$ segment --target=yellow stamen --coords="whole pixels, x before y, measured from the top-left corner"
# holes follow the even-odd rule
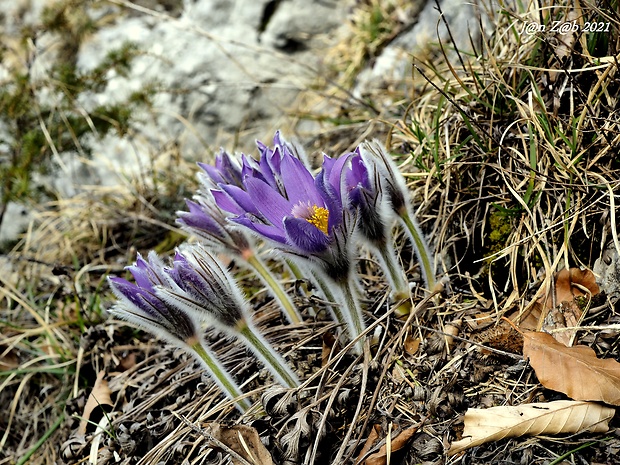
[[[325,208],[314,205],[309,208],[310,217],[305,218],[307,221],[315,226],[324,233],[328,235],[328,227],[329,211]]]
[[[313,205],[309,202],[305,203],[300,201],[292,210],[291,214],[297,218],[304,219],[327,235],[328,233],[329,210],[324,207],[320,207],[317,205]]]

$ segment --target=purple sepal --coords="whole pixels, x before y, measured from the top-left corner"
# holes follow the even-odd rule
[[[283,222],[287,240],[302,252],[314,255],[325,251],[330,244],[330,238],[314,225],[303,219],[291,217],[285,217]]]
[[[231,218],[231,221],[244,226],[260,236],[262,236],[279,243],[285,245],[287,242],[284,232],[283,227],[278,227],[271,225],[254,222],[246,216],[240,216],[235,218]]]
[[[317,176],[315,180],[315,184],[318,191],[319,191],[329,212],[328,223],[328,232],[332,235],[334,229],[342,223],[342,214],[343,208],[340,196],[332,184],[326,181],[326,171],[322,170]]]
[[[177,222],[188,227],[205,231],[210,235],[212,235],[222,239],[226,237],[226,233],[218,222],[213,219],[204,209],[202,206],[190,200],[186,200],[186,204],[189,208],[189,212],[178,212],[178,217]]]
[[[256,178],[248,178],[245,182],[248,197],[254,200],[255,205],[265,219],[275,226],[281,224],[283,218],[291,213],[294,204],[280,195],[280,194],[263,181]]]

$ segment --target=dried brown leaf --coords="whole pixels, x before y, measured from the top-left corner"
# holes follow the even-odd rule
[[[361,465],[386,465],[387,461],[388,441],[380,447],[379,451],[376,452],[367,457],[363,462],[359,462],[365,454],[369,451],[371,447],[378,439],[381,431],[379,425],[375,425],[358,457],[357,463]],[[401,431],[394,437],[389,440],[389,448],[390,452],[395,452],[403,448],[406,444],[417,431],[419,429],[419,425],[415,425]]]
[[[419,348],[420,344],[420,338],[416,337],[408,336],[407,337],[404,342],[404,349],[407,354],[411,355],[415,355],[417,352]]]
[[[517,324],[518,327],[522,330],[528,330],[533,331],[537,330],[539,322],[543,312],[542,311],[543,305],[538,301],[526,310],[527,311],[522,312],[518,310],[510,314],[508,317],[509,320]]]
[[[549,310],[545,318],[541,327],[542,331],[553,331],[552,336],[559,342],[569,347],[573,345],[576,334],[576,330],[572,329],[558,332],[553,330],[565,328],[575,328],[579,326],[583,312],[575,302],[562,302],[559,306]]]
[[[247,462],[254,465],[273,465],[273,461],[271,455],[262,443],[259,435],[256,429],[252,427],[244,425],[235,425],[230,427],[217,423],[210,423],[208,426],[210,433],[214,438],[232,450]],[[233,457],[232,461],[234,465],[241,465],[242,462]]]
[[[0,371],[6,371],[13,370],[19,367],[19,358],[16,353],[14,349],[2,351],[3,347],[0,347]]]
[[[454,347],[455,340],[453,336],[457,336],[460,331],[462,323],[462,319],[457,319],[445,325],[443,332],[448,350],[450,350]]]
[[[509,320],[518,323],[519,329],[537,331],[539,327],[547,331],[551,331],[556,329],[577,326],[581,318],[582,311],[575,299],[585,295],[597,295],[600,291],[594,275],[590,270],[581,270],[577,268],[571,268],[562,270],[555,274],[554,281],[555,295],[548,294],[541,296],[525,313],[516,312],[509,316]],[[566,345],[571,345],[574,338],[575,331],[563,331],[554,333],[555,338]]]
[[[555,277],[556,308],[551,308],[553,300],[545,302],[548,311],[541,327],[542,330],[550,332],[557,329],[578,327],[582,318],[583,311],[576,299],[585,295],[597,295],[600,291],[594,275],[590,270],[581,270],[577,268],[561,270]],[[568,331],[553,332],[553,337],[560,342],[567,346],[572,346],[576,335],[576,330],[566,330]]]
[[[615,409],[596,403],[563,400],[546,403],[538,403],[515,406],[504,406],[485,409],[469,409],[465,415],[465,425],[462,439],[453,443],[448,451],[448,455],[453,455],[475,446],[489,442],[511,437],[560,434],[561,433],[574,433],[588,430],[594,432],[604,432],[608,430],[608,424],[615,413]]]
[[[338,353],[340,349],[336,336],[330,332],[326,332],[323,337],[322,351],[321,358],[321,366],[324,367],[328,364],[330,357],[334,354]]]
[[[580,400],[600,401],[613,405],[620,405],[620,363],[612,359],[598,359],[594,351],[589,347],[581,345],[568,347],[557,341],[549,334],[540,332],[524,333],[524,342],[523,353],[524,357],[529,358],[539,380],[547,388],[564,393],[573,399]]]
[[[465,320],[468,325],[470,330],[477,331],[485,328],[495,323],[496,319],[496,314],[489,312],[479,312],[472,316],[465,316]]]
[[[98,373],[96,381],[86,403],[82,417],[76,433],[79,435],[85,435],[86,431],[91,415],[95,409],[104,405],[113,406],[113,403],[110,397],[111,391],[106,380],[104,378],[106,372],[102,371]]]
[[[595,275],[589,270],[581,270],[577,268],[572,268],[568,269],[564,269],[557,273],[555,279],[556,303],[573,301],[575,297],[584,296],[588,292],[584,292],[583,288],[587,289],[591,295],[597,295],[600,291],[599,286],[597,285]],[[548,308],[552,304],[548,303]]]
[[[130,354],[120,360],[119,367],[120,371],[126,371],[134,367],[137,363],[137,356],[135,352],[131,352]]]
[[[368,452],[371,448],[373,444],[377,441],[381,432],[381,427],[379,424],[375,424],[372,429],[361,450],[356,461],[356,464],[359,464],[362,459]]]

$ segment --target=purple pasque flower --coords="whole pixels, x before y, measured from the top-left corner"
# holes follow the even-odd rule
[[[184,230],[196,236],[216,251],[227,253],[242,259],[241,263],[249,266],[260,278],[280,304],[288,320],[292,323],[300,323],[302,319],[301,315],[286,291],[256,253],[253,242],[247,233],[238,226],[227,220],[227,214],[218,207],[211,193],[212,179],[207,180],[202,179],[205,189],[194,197],[194,201],[185,200],[190,212],[177,212],[178,216],[177,222]],[[233,163],[229,156],[220,154],[223,157],[228,157],[227,167]],[[207,178],[206,173],[202,177]],[[220,178],[224,178],[223,174]]]
[[[251,251],[251,245],[250,240],[247,235],[232,226],[226,219],[226,215],[215,203],[214,199],[208,194],[200,193],[191,200],[186,200],[189,211],[178,211],[176,221],[181,227],[185,231],[196,236],[216,250],[224,252],[232,252],[237,255],[243,256]]]
[[[199,177],[203,183],[216,185],[220,183],[242,186],[242,178],[241,167],[237,161],[223,149],[221,149],[219,154],[215,156],[215,161],[214,165],[200,162],[197,163],[200,168],[204,171],[204,175],[200,176]]]
[[[251,407],[251,401],[241,397],[243,393],[238,385],[204,342],[199,318],[177,305],[172,305],[160,296],[161,289],[176,288],[176,285],[166,272],[166,268],[155,252],[151,251],[146,262],[139,254],[135,265],[127,267],[134,277],[135,284],[118,277],[109,277],[108,282],[120,302],[110,310],[111,314],[133,323],[166,341],[186,350],[202,363],[215,382],[226,395],[235,402],[236,407],[243,413]]]
[[[232,275],[220,264],[216,258],[200,246],[190,246],[181,252],[177,251],[172,266],[165,271],[174,282],[176,286],[157,287],[157,294],[167,304],[184,310],[209,323],[222,332],[237,339],[249,348],[265,365],[279,382],[291,388],[299,386],[299,381],[296,375],[277,352],[260,333],[255,325],[248,305]]]
[[[170,305],[186,309],[191,313],[214,323],[221,329],[236,326],[245,316],[242,311],[245,301],[237,284],[227,270],[210,254],[201,247],[191,247],[184,253],[177,251],[174,258],[172,267],[165,270],[174,285],[162,286],[157,289],[158,296]]]
[[[361,156],[359,146],[351,157],[350,166],[345,175],[345,179],[350,201],[350,206],[358,210],[359,216],[358,229],[364,238],[377,248],[384,247],[386,242],[391,238],[390,223],[393,216],[388,210],[379,175],[376,170],[369,170]]]
[[[402,223],[410,237],[412,245],[420,262],[423,277],[427,290],[433,291],[436,283],[434,259],[427,241],[424,236],[413,210],[410,194],[403,176],[387,151],[380,142],[374,140],[360,145],[359,150],[360,155],[368,166],[373,166],[373,170],[378,174],[379,182],[387,196],[391,210]]]
[[[258,161],[243,154],[239,157],[232,156],[222,149],[216,157],[214,166],[204,163],[197,163],[204,172],[199,174],[199,178],[204,187],[208,189],[214,188],[219,185],[243,188],[243,181],[247,176],[259,178],[275,188],[281,189],[278,178],[280,174],[280,162],[284,156],[291,156],[300,160],[308,167],[307,158],[302,148],[284,140],[278,130],[273,138],[274,148],[270,148],[260,141],[256,141],[260,156]]]
[[[139,253],[135,265],[126,267],[134,277],[135,284],[119,277],[109,277],[108,281],[119,302],[109,311],[114,315],[131,322],[160,336],[165,339],[174,338],[176,343],[193,344],[199,337],[200,332],[197,320],[176,307],[168,306],[157,294],[157,286],[170,286],[171,280],[164,272],[164,265],[154,251],[148,255],[148,261],[144,260]]]
[[[278,152],[277,147],[271,152],[261,151],[272,160],[265,163],[263,155],[252,170],[246,170],[242,188],[230,185],[218,184],[219,191],[214,191],[214,197],[220,208],[234,215],[230,220],[247,228],[256,234],[271,241],[275,247],[299,256],[313,258],[323,265],[327,272],[336,279],[347,279],[350,267],[351,244],[349,240],[355,220],[344,207],[342,186],[344,168],[348,160],[347,156],[334,160],[326,155],[322,171],[314,178],[303,162],[285,148]]]
[[[345,176],[351,207],[357,209],[359,215],[358,230],[361,236],[368,241],[368,245],[375,251],[392,289],[393,296],[398,299],[407,298],[409,294],[409,287],[404,271],[400,265],[394,249],[391,227],[395,216],[392,210],[390,198],[386,195],[382,184],[381,175],[374,164],[367,165],[361,155],[361,147],[358,147],[351,158],[350,167],[347,171]]]
[[[410,195],[404,179],[398,168],[381,143],[376,140],[371,141],[366,141],[359,146],[356,151],[367,166],[372,167],[372,170],[376,175],[377,182],[382,188],[391,208],[396,215],[401,216],[406,213],[410,200]]]

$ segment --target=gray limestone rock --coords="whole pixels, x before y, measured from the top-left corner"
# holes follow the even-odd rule
[[[613,243],[603,251],[601,258],[597,259],[593,267],[593,271],[597,279],[600,289],[605,292],[609,300],[613,305],[620,300],[620,254]]]
[[[6,206],[2,220],[0,224],[0,247],[8,242],[13,241],[18,239],[20,234],[26,230],[33,216],[29,208],[25,205],[14,202],[9,202]]]

